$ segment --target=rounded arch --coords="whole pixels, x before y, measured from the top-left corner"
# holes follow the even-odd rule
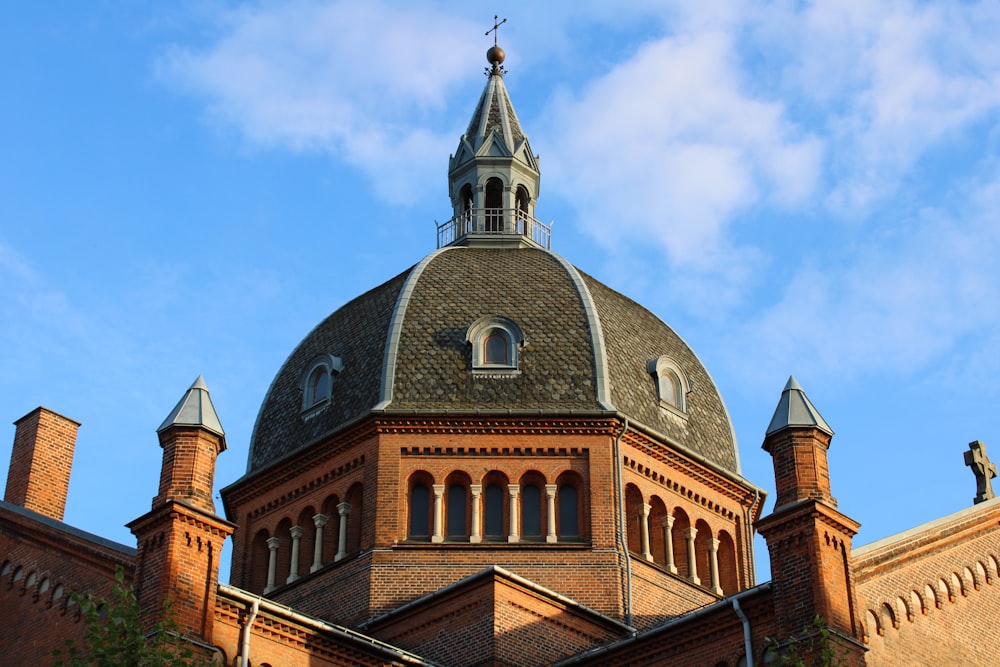
[[[876,636],[882,636],[884,633],[882,625],[880,623],[879,616],[871,609],[867,609],[865,615],[865,620],[866,636],[869,638]]]
[[[950,588],[953,590],[956,597],[959,595],[966,596],[967,592],[965,589],[964,582],[957,572],[952,572],[951,577],[951,584]]]
[[[883,602],[879,609],[881,626],[886,629],[890,627],[895,628],[899,628],[897,612],[889,602]]]
[[[678,507],[674,509],[674,520],[672,530],[672,540],[674,555],[674,561],[678,574],[691,579],[692,574],[690,570],[687,554],[687,533],[691,526],[690,519],[684,510]]]
[[[909,597],[898,596],[896,606],[899,610],[900,614],[900,622],[903,616],[911,623],[914,619],[914,612],[911,606]]]
[[[324,527],[323,537],[322,554],[323,563],[326,564],[333,561],[338,548],[340,517],[338,506],[341,501],[340,497],[336,494],[331,494],[323,501],[321,513],[327,517],[327,521]]]
[[[520,490],[520,513],[519,520],[521,540],[530,541],[542,541],[547,533],[547,518],[544,510],[546,477],[537,470],[530,470],[521,475],[519,480]]]
[[[719,541],[718,554],[719,581],[724,595],[735,594],[739,589],[738,566],[735,541],[728,531],[720,530],[717,537]]]
[[[569,470],[563,472],[556,478],[557,496],[556,530],[559,541],[578,541],[586,538],[589,534],[587,517],[589,516],[588,507],[584,507],[588,496],[584,487],[584,479],[574,471]]]
[[[300,537],[299,548],[297,563],[297,574],[301,577],[309,574],[313,558],[316,535],[316,530],[315,523],[313,519],[316,513],[315,509],[310,505],[301,510],[298,516],[296,525],[302,528],[302,536]]]
[[[505,541],[509,533],[509,478],[505,473],[494,470],[484,475],[481,481],[483,510],[482,515],[482,533],[484,541]]]
[[[978,585],[972,571],[969,567],[964,567],[962,572],[963,582],[963,594],[967,596],[971,589],[978,589]]]
[[[941,595],[941,602],[948,601],[952,601],[955,599],[954,594],[949,588],[948,584],[944,578],[939,578],[937,586],[939,591]]]
[[[1000,576],[1000,564],[995,556],[991,555],[988,558],[987,563],[989,574],[993,577]]]
[[[703,586],[709,589],[712,585],[711,578],[710,553],[712,546],[710,543],[714,537],[714,533],[706,521],[700,519],[696,522],[695,527],[697,532],[695,538],[695,547],[697,567],[697,576]]]
[[[364,503],[364,494],[363,485],[359,482],[351,485],[346,495],[347,501],[350,506],[350,511],[348,515],[343,518],[347,521],[347,530],[346,553],[350,554],[361,550]]]
[[[244,576],[244,585],[249,590],[257,594],[261,594],[267,584],[269,557],[269,550],[267,542],[270,536],[268,529],[259,529],[255,535],[251,543],[250,555],[248,572]]]
[[[291,539],[290,530],[293,524],[291,518],[285,517],[280,520],[275,530],[274,536],[280,540],[277,552],[275,585],[279,587],[287,583],[290,571],[291,555]]]
[[[407,482],[407,539],[418,541],[430,541],[432,528],[433,502],[432,490],[434,482],[433,476],[428,472],[422,470],[411,473]]]
[[[910,605],[915,615],[918,611],[923,616],[927,613],[927,603],[917,590],[912,590],[910,594]]]
[[[658,495],[652,495],[649,500],[650,509],[649,516],[649,532],[650,550],[654,561],[663,565],[668,563],[666,551],[667,546],[666,533],[666,522],[668,511],[665,503]]]
[[[641,492],[635,484],[627,483],[625,490],[626,538],[628,549],[637,554],[641,552],[641,533],[642,507],[644,500]]]
[[[981,561],[976,561],[976,572],[977,590],[980,584],[981,585],[985,583],[990,583],[985,566]]]
[[[487,232],[499,233],[503,231],[503,197],[505,186],[503,181],[499,178],[495,176],[491,176],[485,181],[484,190],[485,224]]]
[[[931,604],[936,608],[941,608],[941,601],[939,598],[937,593],[931,584],[925,584],[924,588],[923,597],[925,604],[925,608],[929,611]]]
[[[454,471],[445,478],[444,503],[444,531],[446,539],[454,541],[467,541],[470,534],[470,492],[471,478],[465,471]]]

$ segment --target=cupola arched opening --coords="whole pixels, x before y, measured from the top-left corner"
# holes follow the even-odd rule
[[[529,234],[529,227],[527,223],[529,215],[529,207],[530,197],[527,189],[522,185],[518,185],[515,194],[515,201],[517,228],[517,232],[521,234]]]
[[[503,231],[503,197],[504,183],[498,178],[494,177],[487,180],[485,187],[485,223],[487,232],[499,233]]]
[[[459,209],[461,213],[461,228],[458,234],[463,235],[470,233],[472,230],[474,202],[472,186],[467,183],[460,188],[459,197]]]

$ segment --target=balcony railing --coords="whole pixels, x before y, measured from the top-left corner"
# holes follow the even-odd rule
[[[453,244],[463,238],[471,235],[496,236],[523,236],[529,239],[535,244],[550,250],[551,238],[551,225],[547,225],[517,209],[488,208],[472,209],[443,223],[437,224],[437,244],[438,248]]]

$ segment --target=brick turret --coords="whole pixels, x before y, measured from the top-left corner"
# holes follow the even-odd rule
[[[152,511],[128,524],[138,541],[137,597],[150,622],[154,622],[161,611],[163,599],[169,599],[174,619],[186,635],[205,640],[211,640],[220,553],[224,540],[233,533],[234,525],[215,515],[212,492],[216,458],[226,447],[224,433],[203,380],[200,375],[158,430],[163,457],[158,495],[153,500]]]
[[[4,501],[21,506],[57,520],[63,520],[76,439],[79,423],[43,407],[39,407],[15,422],[16,430]]]
[[[763,447],[773,458],[777,493],[776,506],[772,514],[759,520],[756,526],[767,542],[770,558],[775,611],[779,639],[783,641],[819,630],[813,625],[817,616],[829,631],[833,650],[850,665],[864,665],[861,622],[858,617],[851,563],[851,541],[860,524],[839,512],[831,492],[827,455],[833,432],[792,376],[787,383],[766,434]]]

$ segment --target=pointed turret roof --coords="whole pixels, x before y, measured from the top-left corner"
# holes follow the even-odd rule
[[[191,426],[203,428],[218,435],[222,438],[222,448],[225,449],[225,433],[211,400],[208,389],[202,376],[200,374],[157,430],[158,434],[173,426]]]
[[[834,432],[811,402],[794,377],[790,376],[785,386],[776,409],[766,432],[767,437],[785,428],[796,427],[814,427],[832,436]]]

